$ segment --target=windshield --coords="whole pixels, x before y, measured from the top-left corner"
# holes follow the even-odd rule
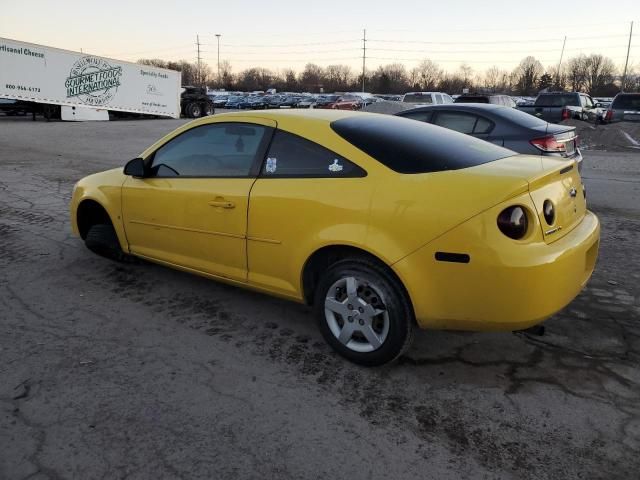
[[[515,152],[474,137],[422,122],[394,116],[384,116],[364,115],[344,118],[331,123],[331,127],[337,134],[387,167],[399,173],[411,174],[444,171],[471,167],[515,155]]]
[[[554,94],[546,95],[542,94],[535,100],[534,106],[547,106],[552,107],[575,106],[580,106],[579,99],[579,95],[573,94]]]
[[[410,103],[432,104],[432,98],[431,94],[409,93],[404,96],[403,102]]]

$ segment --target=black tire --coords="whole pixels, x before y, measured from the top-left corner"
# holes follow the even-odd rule
[[[213,105],[209,103],[205,103],[201,105],[202,111],[202,115],[205,116],[209,116],[214,115],[215,111]]]
[[[186,113],[189,118],[199,118],[202,114],[202,110],[201,106],[197,103],[189,103],[185,109]]]
[[[415,321],[412,307],[406,291],[399,282],[385,266],[366,258],[356,258],[338,261],[330,267],[321,278],[315,292],[314,311],[321,333],[329,345],[341,355],[352,362],[366,366],[378,366],[394,361],[407,350],[412,341]],[[387,319],[382,321],[379,314],[373,321],[386,323],[388,327],[381,345],[371,351],[357,351],[340,341],[332,329],[330,322],[336,328],[336,319],[344,328],[346,320],[339,315],[334,315],[334,320],[329,319],[325,313],[325,302],[328,296],[335,295],[334,286],[347,278],[355,278],[358,286],[357,301],[366,302],[364,294],[371,295],[366,291],[369,287],[380,299],[377,304],[385,313],[381,315]],[[355,330],[353,336],[349,335],[349,344],[360,345],[368,344],[363,335]],[[350,320],[354,328],[367,328],[358,326],[354,321]],[[360,335],[364,343],[360,343],[356,335]],[[344,302],[350,303],[346,293]],[[365,325],[362,320],[358,320],[359,325]],[[374,295],[373,305],[377,299]],[[359,292],[362,286],[364,292]]]
[[[96,224],[90,227],[85,238],[85,244],[88,249],[101,256],[117,261],[125,263],[133,263],[136,261],[135,257],[129,255],[122,251],[116,232],[111,224]]]

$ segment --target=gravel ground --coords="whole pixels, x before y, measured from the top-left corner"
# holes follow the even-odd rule
[[[592,150],[625,152],[636,150],[640,151],[640,123],[632,122],[621,122],[610,124],[600,125],[573,119],[561,122],[564,125],[576,126],[576,132],[580,139],[580,144],[583,150]]]
[[[589,287],[565,310],[546,322],[545,336],[505,333],[419,332],[412,349],[395,365],[374,369],[359,368],[340,359],[321,341],[308,308],[151,264],[122,265],[94,256],[69,231],[68,204],[73,183],[86,174],[124,164],[154,140],[183,122],[169,120],[68,124],[0,118],[0,479],[186,478],[405,479],[637,479],[640,458],[640,155],[586,152],[584,170],[591,208],[602,218],[603,231],[599,264]]]

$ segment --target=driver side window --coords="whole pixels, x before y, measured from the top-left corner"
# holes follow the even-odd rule
[[[248,177],[267,131],[267,127],[244,123],[219,123],[199,126],[191,129],[179,135],[161,147],[154,153],[150,168],[150,177]]]

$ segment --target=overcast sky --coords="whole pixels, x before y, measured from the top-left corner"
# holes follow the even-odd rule
[[[582,53],[602,53],[612,58],[617,65],[624,64],[630,21],[636,21],[630,60],[640,67],[640,0],[605,2],[601,0],[513,2],[454,0],[436,2],[397,0],[339,0],[308,1],[195,0],[179,2],[138,0],[61,0],[0,0],[2,4],[0,19],[0,36],[25,41],[133,61],[142,58],[184,59],[194,61],[196,57],[196,35],[200,35],[203,60],[215,68],[217,46],[215,34],[220,33],[220,58],[231,62],[234,72],[253,66],[302,69],[307,61],[323,65],[342,63],[362,69],[362,29],[367,29],[367,68],[398,61],[410,68],[427,56],[448,70],[455,70],[463,62],[480,71],[495,65],[511,70],[526,55],[534,55],[545,67],[558,63],[563,37],[567,35],[565,58]],[[530,12],[523,8],[525,4],[531,5]]]

